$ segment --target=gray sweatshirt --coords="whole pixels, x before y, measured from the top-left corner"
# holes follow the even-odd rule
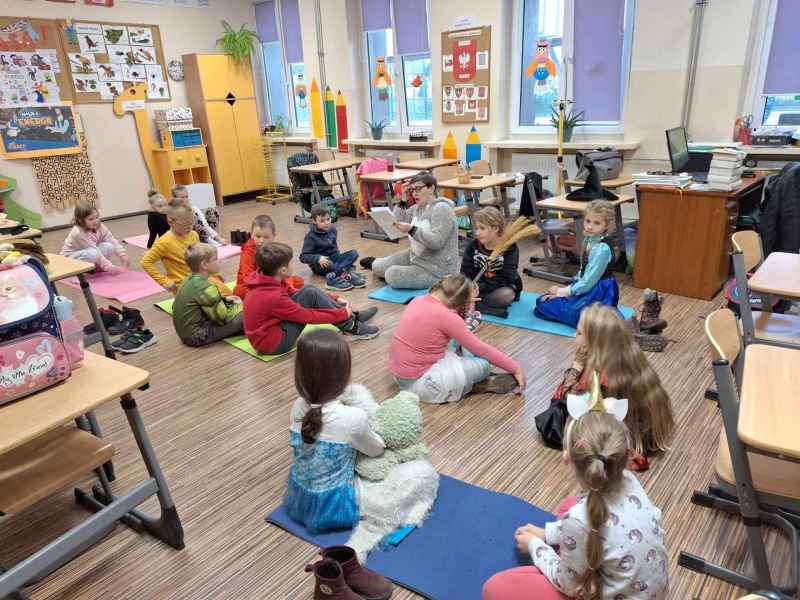
[[[418,205],[413,206],[408,212],[412,224],[415,228],[413,234],[409,234],[410,248],[410,261],[412,265],[418,266],[438,277],[442,277],[459,272],[458,239],[458,234],[452,202],[446,198],[439,198],[423,208]]]

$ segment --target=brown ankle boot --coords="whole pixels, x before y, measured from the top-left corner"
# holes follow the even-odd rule
[[[359,600],[387,600],[392,596],[393,586],[389,580],[368,569],[364,568],[359,562],[354,549],[347,546],[335,546],[321,549],[320,553],[327,561],[335,561],[341,568],[344,580],[351,590],[358,595]]]
[[[643,295],[644,303],[642,308],[639,329],[643,333],[659,333],[665,329],[667,325],[667,321],[660,318],[661,308],[662,302],[658,292],[650,289],[646,289]]]
[[[362,600],[361,597],[354,593],[345,581],[340,565],[334,560],[324,559],[312,565],[307,565],[305,569],[308,572],[313,572],[316,580],[313,600]]]

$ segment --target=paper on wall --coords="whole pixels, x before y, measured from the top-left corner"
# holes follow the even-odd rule
[[[57,50],[53,49],[47,50],[40,50],[38,51],[45,61],[52,66],[52,70],[57,74],[61,72],[61,66],[58,58],[58,54]]]
[[[443,54],[442,57],[442,72],[453,72],[453,54]]]
[[[103,35],[87,34],[78,34],[78,41],[81,52],[85,54],[94,53],[105,53],[106,49]]]
[[[157,54],[155,48],[152,46],[134,46],[132,48],[134,60],[137,64],[157,64]]]
[[[111,100],[122,93],[123,87],[123,81],[107,81],[105,82],[101,82],[99,91],[102,99]]]
[[[489,68],[489,55],[488,51],[482,51],[476,53],[476,68],[479,70],[484,70]]]
[[[130,44],[134,45],[153,46],[153,37],[151,27],[140,27],[128,26],[128,35]]]
[[[122,0],[123,2],[132,3],[144,4],[155,5],[161,5],[163,6],[166,2],[166,0]]]
[[[179,7],[188,8],[208,8],[210,5],[210,0],[173,0],[174,5]]]
[[[68,54],[68,58],[72,72],[83,74],[96,73],[97,69],[95,56],[93,54],[73,53]]]
[[[101,91],[101,83],[97,74],[93,73],[91,74],[73,74],[73,80],[75,88],[78,93],[96,93]]]
[[[166,81],[162,80],[149,80],[148,82],[147,95],[148,99],[152,100],[165,99],[169,99],[169,89]]]
[[[107,44],[116,45],[125,45],[129,44],[128,33],[127,28],[123,25],[103,25],[103,35]]]
[[[163,81],[165,79],[163,73],[162,67],[157,64],[155,65],[145,65],[144,68],[146,72],[147,80],[150,81],[155,80],[159,80]]]
[[[117,64],[126,64],[128,61],[128,56],[133,53],[130,45],[107,45],[107,52],[110,62]]]
[[[147,80],[146,72],[144,66],[138,65],[120,65],[122,68],[123,77],[121,78],[125,81],[138,82],[143,82]]]
[[[98,24],[88,23],[75,23],[75,30],[76,34],[81,35],[96,35],[103,36],[103,30],[102,26]]]
[[[123,78],[123,71],[124,65],[111,63],[97,63],[97,71],[100,81],[106,81],[119,80]]]

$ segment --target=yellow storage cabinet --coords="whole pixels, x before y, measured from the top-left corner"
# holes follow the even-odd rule
[[[260,128],[250,62],[238,66],[225,54],[186,54],[183,58],[188,97],[195,121],[201,128],[208,147],[208,163],[213,174],[217,203],[222,204],[225,196],[266,189],[266,173],[260,145]],[[193,163],[194,159],[190,151],[185,158],[188,163]]]

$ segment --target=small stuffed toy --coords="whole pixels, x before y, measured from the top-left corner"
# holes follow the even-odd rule
[[[361,477],[373,481],[383,480],[395,465],[428,457],[429,451],[426,445],[420,441],[422,429],[422,415],[419,405],[419,398],[414,394],[404,391],[382,402],[370,417],[370,426],[384,441],[386,449],[382,455],[374,458],[360,455],[355,470]]]

